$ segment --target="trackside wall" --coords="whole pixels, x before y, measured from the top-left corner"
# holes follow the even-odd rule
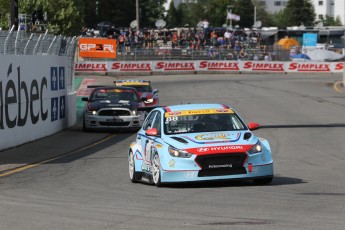
[[[68,59],[63,56],[32,56],[26,55],[22,56],[14,55],[0,55],[0,132],[1,136],[0,141],[0,150],[16,146],[31,141],[53,134],[76,123],[76,115],[75,107],[76,93],[68,92],[68,87],[67,80],[71,71],[68,70],[70,64]]]
[[[84,73],[91,72],[120,74],[130,73],[153,74],[178,73],[206,73],[210,72],[215,73],[219,72],[220,73],[243,72],[243,73],[258,72],[283,73],[303,73],[307,72],[312,73],[339,73],[343,72],[343,62],[297,62],[259,61],[236,61],[198,60],[194,61],[189,61],[110,61],[88,61],[76,62],[74,69],[76,73]]]

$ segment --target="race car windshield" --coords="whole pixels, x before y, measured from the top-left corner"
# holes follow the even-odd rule
[[[165,122],[164,120],[165,128],[165,134],[193,133],[200,132],[230,131],[239,130],[247,130],[243,122],[235,113],[227,114],[201,114],[195,115],[173,116],[169,116],[165,117]]]
[[[101,90],[94,92],[91,98],[92,101],[103,100],[109,100],[113,101],[114,100],[118,101],[122,100],[127,101],[138,101],[138,98],[136,94],[133,90],[125,90],[111,89],[109,90]]]
[[[127,87],[132,87],[136,89],[138,93],[139,92],[152,92],[152,89],[150,85],[130,85]]]

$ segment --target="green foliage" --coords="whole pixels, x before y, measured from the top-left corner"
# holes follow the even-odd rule
[[[174,5],[174,3],[175,2],[171,1],[169,7],[166,18],[167,26],[168,27],[172,28],[173,27],[177,27],[178,23],[178,14],[177,10]]]
[[[256,6],[256,21],[261,21],[263,27],[268,27],[275,26],[274,23],[274,17],[273,15],[268,13],[263,5],[261,5],[259,0],[253,0],[253,4],[257,5]]]
[[[71,35],[75,35],[79,34],[81,27],[83,23],[84,13],[84,0],[26,0],[24,1],[19,1],[19,13],[25,13],[30,15],[36,9],[42,9],[43,12],[47,12],[48,22],[48,30],[52,33],[56,34]]]
[[[254,23],[254,6],[251,0],[237,0],[235,4],[234,13],[240,16],[241,19],[238,23],[240,27],[242,27],[251,28]]]
[[[287,26],[298,26],[302,24],[306,26],[313,26],[314,24],[315,16],[316,16],[314,7],[310,0],[289,0],[287,3],[286,7],[284,10],[284,16],[286,17],[287,21]]]
[[[8,24],[9,10],[10,6],[9,5],[9,1],[7,0],[0,0],[0,28],[4,29],[8,29]]]
[[[341,20],[339,16],[337,16],[335,20],[333,17],[326,15],[325,19],[323,18],[320,20],[322,21],[324,26],[342,26],[342,24]]]

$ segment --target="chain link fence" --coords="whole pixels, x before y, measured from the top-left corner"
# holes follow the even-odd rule
[[[280,49],[276,47],[270,46],[272,47],[265,47],[264,49],[256,48],[249,48],[245,49],[245,56],[240,57],[239,52],[241,51],[230,48],[218,48],[206,47],[203,49],[198,50],[192,49],[168,48],[161,48],[139,49],[134,48],[128,51],[117,51],[117,61],[130,61],[163,60],[167,61],[174,60],[242,60],[261,61],[265,60],[274,61],[290,61],[290,50]]]
[[[68,89],[69,93],[74,91],[73,81],[74,71],[74,61],[75,53],[78,41],[77,37],[67,37],[59,35],[59,36],[48,34],[48,31],[44,33],[31,33],[24,30],[20,30],[16,31],[13,26],[10,31],[0,30],[0,55],[28,55],[45,56],[49,55],[54,56],[66,56],[68,59],[68,64],[66,72]]]

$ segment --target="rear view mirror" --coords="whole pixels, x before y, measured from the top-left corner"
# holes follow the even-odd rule
[[[248,129],[252,131],[255,130],[259,129],[260,127],[260,125],[258,123],[254,122],[249,122],[247,126],[248,126]]]

